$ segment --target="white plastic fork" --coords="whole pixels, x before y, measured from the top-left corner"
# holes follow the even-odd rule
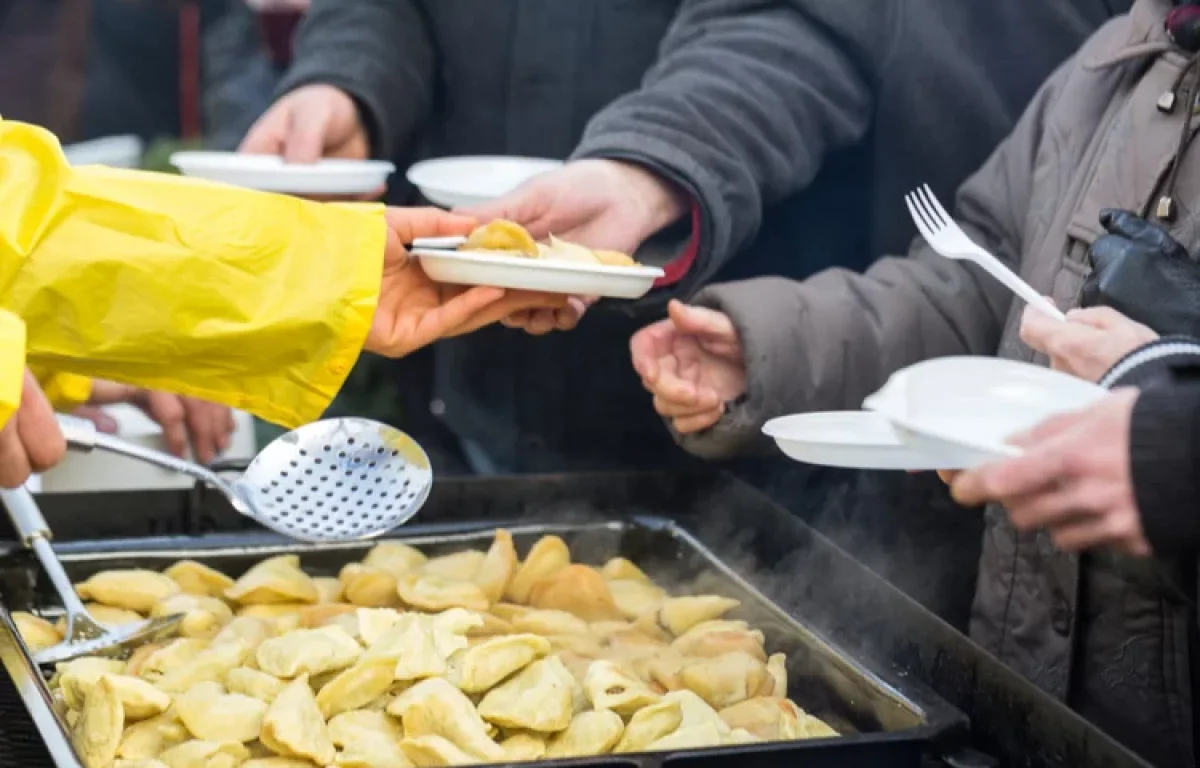
[[[927,185],[923,185],[905,196],[905,201],[916,227],[924,238],[935,251],[944,257],[956,260],[967,260],[976,264],[1002,283],[1027,303],[1054,319],[1065,321],[1065,315],[1049,300],[1036,291],[995,257],[972,241],[939,202]]]

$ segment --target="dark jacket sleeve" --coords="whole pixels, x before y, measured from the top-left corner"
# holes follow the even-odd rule
[[[1129,443],[1131,476],[1135,498],[1146,537],[1156,555],[1167,556],[1190,553],[1200,548],[1200,341],[1183,337],[1167,337],[1136,350],[1117,363],[1101,381],[1101,385],[1111,388],[1134,386],[1141,390],[1133,411]]]
[[[680,185],[701,208],[700,248],[688,274],[673,288],[686,296],[706,282],[729,257],[752,240],[761,224],[763,208],[810,184],[827,153],[857,142],[869,128],[873,107],[872,84],[875,57],[888,48],[894,3],[879,4],[888,10],[864,13],[860,3],[804,0],[783,3],[754,0],[685,0],[661,45],[658,62],[648,71],[641,88],[616,100],[590,121],[574,156],[622,159],[642,164]]]
[[[349,93],[358,103],[371,133],[373,156],[389,159],[412,139],[431,109],[435,71],[435,55],[429,30],[417,3],[412,0],[313,0],[296,40],[293,65],[280,83],[277,96],[305,85],[317,83],[332,85]]]

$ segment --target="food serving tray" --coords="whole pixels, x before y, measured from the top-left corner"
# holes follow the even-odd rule
[[[655,516],[631,516],[626,519],[572,524],[523,523],[509,526],[519,551],[526,551],[539,536],[556,533],[567,541],[575,561],[599,565],[612,556],[624,556],[641,566],[654,581],[676,593],[718,594],[738,599],[742,605],[729,617],[744,619],[764,633],[768,650],[788,654],[789,697],[843,734],[840,738],[765,743],[679,752],[537,761],[544,764],[655,768],[685,764],[708,768],[732,768],[752,756],[757,765],[852,766],[919,766],[925,756],[946,751],[966,735],[967,718],[919,683],[869,666],[840,650],[803,620],[789,615],[678,523]],[[69,543],[58,547],[67,571],[76,583],[101,570],[133,567],[160,570],[179,559],[190,558],[235,576],[266,557],[286,553],[299,553],[305,570],[314,575],[335,575],[344,563],[361,559],[373,543],[303,545],[263,533],[200,535]],[[15,632],[9,610],[29,610],[52,616],[58,606],[33,560],[24,551],[12,550],[0,557],[0,655],[58,768],[82,768],[70,744],[67,727],[50,708],[50,691]],[[468,548],[487,549],[495,524],[461,523],[449,525],[408,526],[396,539],[414,545],[431,556]]]

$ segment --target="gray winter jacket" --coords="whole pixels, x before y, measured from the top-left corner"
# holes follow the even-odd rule
[[[1170,167],[1180,164],[1173,194],[1179,209],[1170,233],[1193,253],[1200,244],[1200,152],[1187,150],[1200,119],[1181,143],[1186,101],[1197,97],[1200,70],[1176,82],[1188,59],[1168,41],[1163,24],[1170,0],[1137,0],[1130,16],[1107,24],[1045,84],[1010,136],[957,194],[956,218],[974,239],[1016,269],[1034,288],[1063,306],[1073,306],[1089,269],[1087,247],[1102,234],[1098,213],[1105,207],[1150,212],[1169,190]],[[988,508],[979,579],[971,625],[972,637],[1010,665],[1161,766],[1195,766],[1193,682],[1196,677],[1196,552],[1175,558],[1133,562],[1093,553],[1080,558],[1057,551],[1046,534],[1017,534],[1000,508]],[[1017,336],[1022,305],[1000,284],[975,267],[944,259],[918,241],[904,258],[884,258],[862,275],[832,269],[803,282],[763,279],[708,287],[695,300],[729,313],[741,334],[748,371],[748,398],[711,431],[682,440],[691,451],[708,456],[724,455],[751,447],[765,419],[790,412],[856,408],[897,369],[931,357],[966,354],[993,355],[1027,361],[1040,359]],[[1174,87],[1180,106],[1168,114],[1155,106]]]

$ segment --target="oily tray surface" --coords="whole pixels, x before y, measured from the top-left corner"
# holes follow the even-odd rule
[[[785,615],[671,524],[610,523],[604,525],[513,528],[512,536],[488,531],[336,547],[238,546],[225,539],[180,549],[163,540],[138,553],[117,551],[71,554],[65,563],[85,598],[101,605],[111,621],[158,612],[186,611],[183,639],[119,663],[92,661],[61,668],[49,687],[59,706],[64,735],[72,733],[88,768],[125,767],[113,759],[158,759],[169,768],[186,765],[259,767],[253,760],[282,755],[309,765],[444,765],[719,747],[759,750],[875,744],[931,728],[923,711]],[[33,609],[50,603],[17,557],[3,569],[5,604]],[[17,616],[32,642],[53,642],[53,610],[42,610],[45,621]],[[116,728],[113,712],[133,710]],[[151,733],[161,741],[138,746]],[[239,711],[237,729],[226,721]]]

